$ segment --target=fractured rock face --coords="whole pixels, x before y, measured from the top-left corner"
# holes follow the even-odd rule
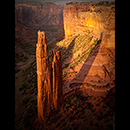
[[[15,17],[16,25],[21,24],[27,26],[33,26],[31,27],[35,26],[48,25],[60,25],[64,24],[62,22],[62,11],[60,7],[60,6],[50,3],[38,3],[32,2],[34,3],[15,4]]]
[[[51,73],[49,60],[47,54],[47,49],[46,38],[44,32],[42,32],[38,31],[38,40],[36,52],[37,67],[37,71],[38,79],[37,77],[38,83],[38,93],[37,97],[38,105],[37,103],[38,111],[38,116],[39,118],[43,118],[46,114],[49,114],[51,103],[51,97],[50,99],[51,95]]]
[[[65,36],[66,38],[72,35],[77,35],[87,32],[88,29],[90,33],[91,31],[93,36],[100,40],[100,45],[97,41],[96,45],[86,59],[81,68],[78,66],[81,70],[78,69],[79,73],[77,75],[71,82],[72,83],[76,82],[87,83],[92,81],[93,84],[94,80],[96,82],[103,82],[101,83],[114,81],[115,77],[115,2],[105,2],[105,1],[101,3],[99,2],[88,2],[90,3],[84,2],[80,3],[76,2],[72,2],[65,5],[63,12],[64,20],[64,24]],[[91,46],[86,46],[87,49]],[[77,71],[76,68],[75,71]]]
[[[115,3],[114,1],[109,2],[108,1],[109,5],[106,4],[108,3],[104,1],[102,5],[99,6],[100,2],[95,2],[97,3],[91,2],[87,3],[81,2],[82,3],[75,2],[68,4],[65,5],[63,12],[64,21],[64,25],[65,37],[67,37],[74,34],[80,34],[82,31],[91,30],[96,34],[94,35],[100,36],[100,32],[104,32],[104,40],[105,40],[102,44],[107,47],[115,47],[115,9]]]
[[[53,76],[52,74],[53,86],[53,100],[55,109],[57,109],[57,108],[61,101],[60,101],[62,98],[63,93],[62,90],[62,68],[61,55],[61,51],[59,51],[55,53],[54,49],[53,51],[52,49],[52,70]]]
[[[51,70],[49,59],[47,55],[47,42],[45,34],[42,30],[42,32],[38,31],[38,40],[36,52],[37,71],[38,79],[37,77],[38,85],[38,93],[37,97],[38,117],[39,119],[43,119],[50,114],[52,108],[57,110],[60,105],[62,98],[63,93],[62,90],[62,65],[61,56],[61,52],[59,51],[55,53],[54,49],[52,55],[52,73]],[[51,76],[52,74],[52,78]]]

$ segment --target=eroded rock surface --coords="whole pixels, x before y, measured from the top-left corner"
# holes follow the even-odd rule
[[[66,38],[72,36],[81,34],[89,30],[94,33],[92,33],[92,35],[91,39],[94,39],[95,36],[98,40],[95,46],[92,51],[89,55],[84,63],[80,68],[78,64],[78,70],[74,69],[79,73],[71,80],[70,84],[75,82],[86,83],[91,82],[92,84],[96,84],[100,83],[105,84],[103,83],[114,81],[115,77],[115,2],[98,2],[92,3],[94,2],[86,3],[84,2],[80,3],[76,2],[73,2],[66,4],[63,12],[64,20],[64,24],[65,36]]]
[[[49,60],[47,53],[47,42],[45,34],[43,31],[38,31],[38,40],[36,52],[37,71],[38,79],[37,77],[38,87],[37,103],[38,111],[38,117],[39,119],[43,119],[47,116],[50,115],[51,110],[57,110],[59,107],[60,106],[63,95],[62,88],[62,65],[61,56],[61,52],[59,51],[55,53],[54,49],[52,52],[52,68],[51,68]]]

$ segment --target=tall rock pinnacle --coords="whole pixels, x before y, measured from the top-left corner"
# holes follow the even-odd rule
[[[59,51],[55,53],[54,49],[52,52],[52,71],[51,73],[51,68],[48,56],[47,55],[47,42],[45,34],[43,31],[38,31],[38,42],[36,46],[37,46],[36,51],[37,72],[37,76],[38,90],[37,99],[38,117],[40,120],[43,119],[50,114],[51,110],[57,110],[59,107],[61,103],[63,95],[62,88],[62,65],[61,56],[61,52]],[[52,78],[51,76],[52,74]]]
[[[53,87],[52,85],[53,89],[53,101],[55,109],[57,109],[57,106],[58,108],[61,102],[63,93],[62,90],[62,66],[61,55],[61,51],[59,51],[55,53],[54,49],[53,51],[52,49],[52,81],[53,79],[52,83],[53,81]]]
[[[47,50],[46,37],[44,32],[42,32],[38,31],[38,40],[36,52],[37,69],[37,76],[38,90],[37,101],[38,113],[38,117],[43,119],[43,117],[49,114],[51,105],[51,92],[52,94],[51,89],[51,73],[50,64],[47,54]]]

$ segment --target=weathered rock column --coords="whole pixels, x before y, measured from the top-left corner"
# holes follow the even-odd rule
[[[51,96],[52,92],[51,87],[51,71],[50,64],[47,54],[47,50],[46,37],[44,32],[42,31],[43,32],[38,31],[38,42],[36,46],[37,46],[36,50],[36,54],[37,70],[37,75],[38,91],[37,100],[38,114],[38,118],[40,119],[44,119],[45,116],[49,115],[52,101]]]
[[[52,49],[52,79],[53,85],[52,83],[53,87],[52,85],[53,91],[53,100],[54,108],[57,110],[59,107],[61,103],[63,94],[62,87],[62,64],[61,55],[61,51],[59,51],[55,53],[54,49],[53,51]]]
[[[50,115],[52,109],[53,110],[57,110],[59,107],[62,101],[63,94],[62,89],[62,67],[61,52],[59,51],[55,53],[54,49],[52,52],[52,68],[51,68],[48,56],[47,55],[47,43],[45,34],[42,30],[42,32],[38,31],[38,42],[36,46],[37,46],[36,51],[37,72],[37,76],[38,90],[37,99],[38,117],[39,120],[43,120],[46,117]]]

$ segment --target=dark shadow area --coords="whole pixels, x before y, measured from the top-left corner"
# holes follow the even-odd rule
[[[78,37],[76,35],[75,37],[72,41],[67,48],[61,47],[60,49],[62,53],[62,57],[65,57],[63,58],[62,58],[62,62],[65,61],[69,56],[71,62],[71,59],[73,55],[72,53],[74,53],[72,51],[74,47],[75,43],[75,39]],[[70,62],[69,63],[65,64],[65,66],[61,69],[66,68],[69,66]],[[68,50],[69,50],[69,51],[68,52]]]
[[[79,81],[82,82],[83,82],[86,76],[87,76],[90,69],[98,53],[100,48],[100,44],[102,40],[102,37],[103,33],[101,33],[100,38],[97,43],[93,49],[90,53],[88,57],[83,65],[80,70],[77,76],[71,81],[73,83],[76,79],[78,81],[78,79],[81,79]]]

